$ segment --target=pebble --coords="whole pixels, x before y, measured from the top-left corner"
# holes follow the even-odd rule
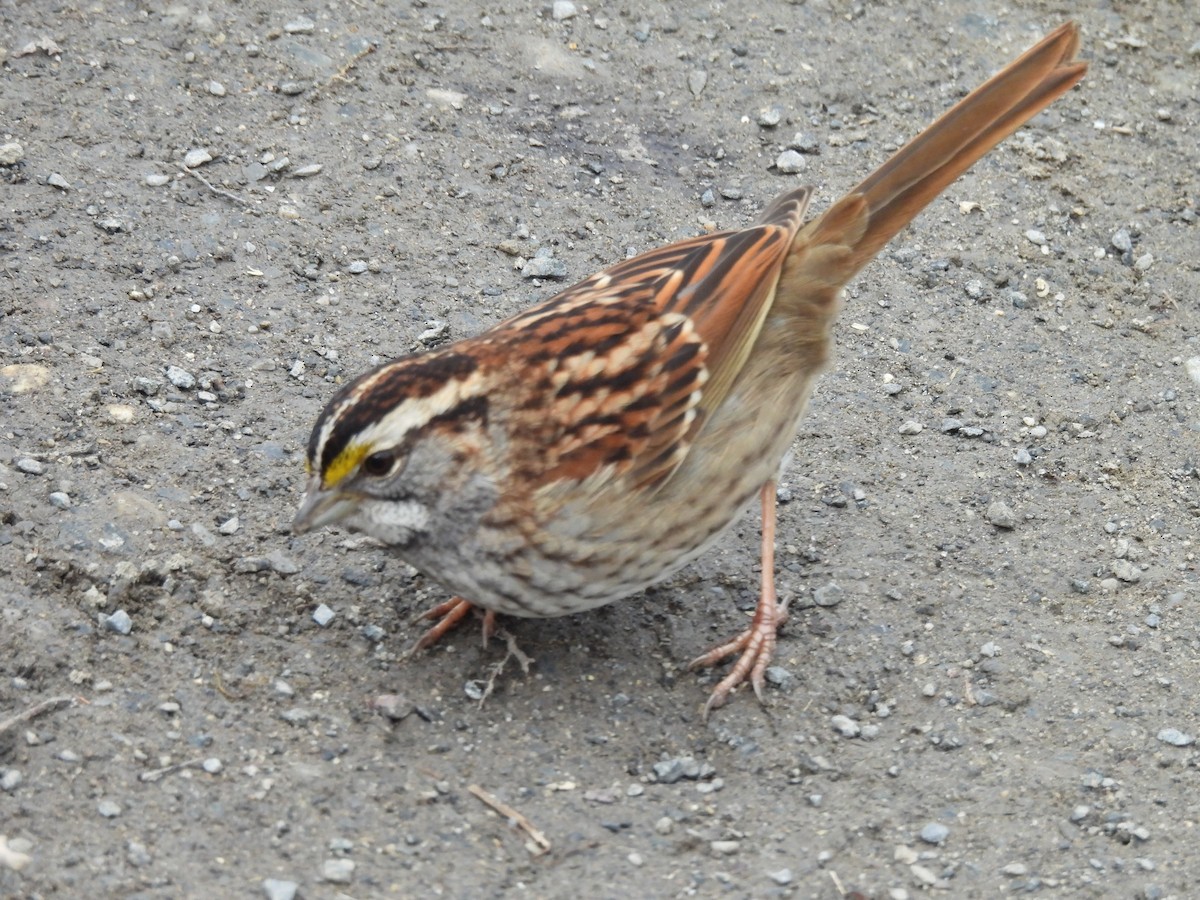
[[[776,105],[760,111],[757,120],[758,125],[765,128],[772,128],[778,125],[782,119],[783,111],[780,106]]]
[[[218,531],[220,534],[228,536],[236,534],[240,528],[240,519],[236,515],[219,524]]]
[[[97,811],[102,817],[109,818],[114,818],[120,816],[123,811],[122,807],[117,803],[111,800],[101,800],[97,805]]]
[[[661,816],[655,823],[655,832],[661,835],[668,835],[672,833],[674,829],[674,820],[667,816]]]
[[[1113,575],[1117,578],[1127,583],[1135,583],[1141,580],[1141,573],[1138,567],[1133,563],[1128,560],[1122,559],[1118,559],[1113,563],[1112,570]]]
[[[577,8],[574,2],[570,0],[555,0],[552,6],[552,16],[555,21],[564,21],[577,15]]]
[[[1037,229],[1030,229],[1025,232],[1025,237],[1032,243],[1039,246],[1045,246],[1047,242],[1045,234]]]
[[[322,164],[315,163],[302,166],[294,170],[290,175],[295,178],[306,178],[314,176],[320,173],[323,168]]]
[[[792,870],[788,868],[784,868],[768,874],[768,877],[776,883],[782,886],[790,884],[794,879],[794,875]]]
[[[67,191],[70,189],[70,184],[60,173],[55,172],[48,174],[46,181],[47,184],[60,190]]]
[[[914,420],[907,420],[900,426],[898,430],[901,435],[915,435],[919,434],[923,431],[924,427],[921,423]]]
[[[170,176],[157,173],[147,174],[143,182],[148,186],[153,187],[160,187],[169,183],[171,179]]]
[[[322,878],[328,882],[338,884],[348,884],[352,881],[355,864],[353,860],[341,858],[326,860],[322,866]]]
[[[368,270],[368,263],[364,260],[355,260],[347,265],[346,272],[354,275],[366,273]]]
[[[737,853],[740,848],[740,841],[734,840],[715,840],[710,843],[711,851],[717,855],[732,855]]]
[[[949,828],[943,824],[935,822],[931,822],[922,827],[919,835],[922,841],[931,844],[939,845],[945,841],[949,835]]]
[[[99,622],[101,626],[110,631],[123,635],[129,635],[132,630],[132,619],[124,609],[119,609],[110,615],[106,615],[102,613],[99,616]]]
[[[214,159],[212,155],[206,148],[197,148],[188,151],[185,155],[183,161],[184,168],[194,168],[204,164]]]
[[[202,764],[204,771],[210,774],[219,774],[223,769],[223,764],[219,758],[213,757],[205,759]]]
[[[284,25],[284,31],[290,34],[307,34],[315,32],[315,23],[310,19],[304,16],[300,16],[295,19],[288,22]]]
[[[317,607],[313,613],[313,619],[320,627],[325,627],[332,621],[335,616],[335,612],[329,607],[323,603]]]
[[[37,475],[45,474],[45,466],[40,462],[31,458],[25,458],[19,458],[14,465],[17,470],[26,474]]]
[[[298,883],[286,880],[270,878],[265,878],[262,883],[262,887],[267,900],[294,900],[298,890]]]
[[[1032,462],[1032,457],[1028,450],[1024,448],[1018,448],[1014,453],[1014,460],[1017,465],[1022,466],[1029,466]]]
[[[266,558],[271,569],[278,574],[285,576],[296,574],[300,569],[299,564],[280,550],[277,549],[268,554]]]
[[[196,381],[195,377],[187,371],[179,367],[173,365],[169,365],[166,370],[166,376],[172,385],[183,390],[189,390],[195,387]]]
[[[988,522],[997,528],[1008,529],[1014,528],[1017,523],[1016,515],[1010,507],[1002,501],[996,500],[991,503],[986,510],[985,517]]]
[[[0,777],[0,790],[10,793],[18,788],[23,782],[23,775],[19,770],[10,768],[4,770]]]
[[[851,738],[859,736],[861,732],[861,727],[848,716],[839,714],[832,717],[830,723],[834,730],[845,737]]]
[[[1070,817],[1070,822],[1077,823],[1085,819],[1091,811],[1089,806],[1081,804],[1075,806],[1072,811]]]
[[[1122,253],[1129,253],[1132,249],[1132,242],[1130,234],[1127,229],[1122,228],[1115,232],[1111,239],[1112,247]]]
[[[1157,739],[1162,742],[1178,747],[1184,747],[1189,746],[1195,743],[1196,739],[1193,735],[1182,732],[1175,728],[1169,727],[1159,731],[1157,735]]]
[[[1153,254],[1145,253],[1137,258],[1134,264],[1134,269],[1139,272],[1144,272],[1149,270],[1153,264],[1154,260]]]
[[[20,162],[24,157],[24,150],[21,144],[16,142],[7,142],[0,145],[0,166],[13,166]]]
[[[707,83],[708,77],[707,72],[701,69],[688,72],[687,79],[687,85],[691,93],[695,96],[699,96],[703,91]]]
[[[795,150],[788,149],[780,153],[775,162],[775,167],[781,174],[795,174],[805,171],[807,167],[807,161],[801,153]]]
[[[222,97],[226,96],[227,91],[225,86],[222,83],[212,80],[207,83],[206,88],[211,95],[218,97]]]
[[[795,682],[795,678],[791,672],[785,668],[780,666],[769,666],[764,673],[766,681],[779,687],[784,688],[790,687]]]
[[[822,607],[834,607],[841,603],[844,598],[844,592],[837,583],[831,582],[815,589],[813,594],[815,605]]]
[[[977,279],[968,280],[964,285],[964,291],[969,298],[976,300],[983,298],[985,294],[983,282]]]
[[[539,278],[562,279],[567,276],[567,268],[562,261],[549,257],[535,257],[526,262],[521,271],[522,278]]]
[[[1002,868],[1002,874],[1013,877],[1025,876],[1029,871],[1027,866],[1021,863],[1009,863]]]
[[[706,208],[710,208],[716,204],[716,196],[714,192],[710,187],[702,193],[700,200],[702,207]]]
[[[819,143],[815,135],[798,131],[788,143],[788,148],[796,150],[802,153],[811,155],[819,153],[820,147]]]

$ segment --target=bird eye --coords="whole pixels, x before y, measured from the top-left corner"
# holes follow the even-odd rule
[[[395,465],[396,456],[393,450],[384,450],[367,455],[362,464],[362,470],[366,475],[374,477],[382,477],[391,473]]]

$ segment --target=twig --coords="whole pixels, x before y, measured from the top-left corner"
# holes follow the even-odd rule
[[[198,768],[203,766],[204,758],[198,758],[170,765],[158,769],[145,771],[139,775],[139,781],[144,782],[153,782],[158,780],[165,776],[187,768]]]
[[[0,735],[20,724],[31,720],[41,715],[65,706],[72,706],[87,702],[81,698],[65,696],[60,696],[45,700],[7,719],[0,722]]]
[[[353,80],[348,77],[350,71],[365,57],[375,52],[377,47],[374,43],[370,43],[362,50],[353,56],[325,81],[315,87],[312,92],[308,95],[307,100],[311,102],[316,99],[335,82],[349,83]]]
[[[522,651],[517,644],[514,635],[502,626],[498,626],[495,632],[496,636],[502,637],[506,643],[506,654],[500,661],[492,666],[479,702],[480,708],[493,691],[496,681],[510,659],[516,659],[521,667],[523,673],[527,675],[534,660]]]
[[[542,832],[534,826],[528,818],[507,804],[477,785],[468,785],[467,790],[488,806],[508,819],[527,833],[540,850],[536,855],[541,855],[547,853],[551,850],[551,844]]]
[[[237,203],[247,206],[251,205],[250,201],[236,195],[229,191],[218,187],[213,184],[196,170],[180,164],[178,167],[183,173],[193,176],[211,191],[217,195]]]

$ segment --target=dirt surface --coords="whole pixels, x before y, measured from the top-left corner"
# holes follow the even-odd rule
[[[833,368],[820,387],[782,484],[778,577],[793,605],[766,708],[742,691],[705,725],[699,714],[713,677],[683,671],[689,658],[740,628],[756,594],[758,525],[752,514],[705,559],[642,596],[575,618],[506,623],[534,664],[526,675],[512,658],[479,704],[506,645],[482,647],[475,626],[409,661],[414,615],[444,595],[380,546],[341,531],[291,537],[308,429],[340,380],[429,342],[465,336],[628,254],[711,227],[742,225],[783,188],[811,181],[821,210],[940,112],[1068,15],[1058,3],[749,3],[584,6],[562,21],[542,5],[174,4],[14,4],[3,8],[0,194],[0,720],[57,697],[77,699],[0,730],[0,896],[33,897],[336,897],[917,896],[929,885],[940,896],[1186,897],[1200,880],[1198,561],[1200,392],[1185,363],[1200,354],[1196,211],[1200,67],[1196,18],[1184,3],[1098,5],[1079,14],[1090,76],[979,165],[893,243],[850,289]],[[548,853],[469,790],[474,785],[522,813],[552,846]],[[543,250],[563,265],[563,282],[529,280],[517,266]],[[805,172],[783,176],[772,165],[787,145],[800,146]]]

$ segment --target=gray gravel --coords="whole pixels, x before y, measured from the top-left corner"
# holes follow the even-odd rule
[[[782,189],[811,182],[818,211],[1064,14],[1043,0],[982,15],[973,4],[658,4],[629,11],[599,4],[439,4],[278,6],[248,3],[117,6],[49,17],[41,3],[9,4],[0,56],[0,216],[0,621],[0,778],[0,897],[96,897],[577,896],[587,888],[638,896],[1189,897],[1200,880],[1196,796],[1197,568],[1200,289],[1195,272],[1195,24],[1186,3],[1078,9],[1093,75],[944,194],[849,286],[832,359],[781,478],[776,582],[791,603],[761,705],[747,689],[702,722],[702,701],[721,673],[687,671],[688,660],[746,627],[758,587],[758,521],[750,514],[701,559],[639,598],[564,620],[500,622],[533,662],[528,674],[473,622],[411,659],[420,612],[446,599],[440,588],[370,541],[339,531],[291,536],[308,430],[337,386],[380,360],[472,334],[602,266],[675,238],[746,224]],[[473,787],[520,813],[496,812]]]

